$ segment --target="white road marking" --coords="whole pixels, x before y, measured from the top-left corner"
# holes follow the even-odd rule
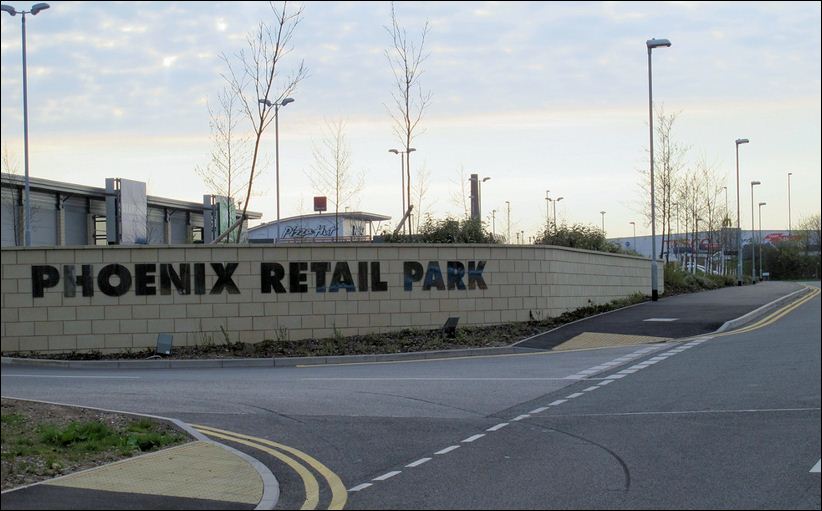
[[[550,403],[549,406],[557,406],[567,401],[567,399],[560,399],[562,400],[557,400],[553,402]]]
[[[461,441],[461,443],[470,443],[475,441],[476,440],[485,436],[485,434],[476,434]]]
[[[582,390],[584,391],[582,392],[589,392],[595,390],[596,390],[600,387],[596,386],[592,386]]]
[[[521,415],[510,420],[513,422],[516,421],[519,421],[530,417],[530,415],[526,414],[522,415]]]
[[[432,459],[433,458],[423,458],[421,459],[416,461],[409,464],[404,467],[408,468],[413,468],[423,464]]]
[[[579,397],[583,395],[583,393],[574,393],[565,397],[567,398],[565,399],[573,399],[577,397]]]
[[[510,424],[508,423],[501,423],[485,430],[491,432],[496,431]]]
[[[538,408],[533,410],[527,413],[534,415],[532,414],[538,414],[548,409],[548,407],[540,407]]]
[[[446,454],[460,447],[459,445],[455,445],[446,448],[434,453],[436,455],[441,455]]]
[[[21,377],[44,378],[64,378],[87,379],[141,379],[141,377],[131,376],[84,376],[76,375],[78,376],[70,375],[48,375],[26,374],[3,374],[2,377]]]
[[[392,471],[387,473],[373,479],[371,480],[376,481],[383,481],[388,479],[401,473],[401,471]]]
[[[621,374],[625,375],[632,374],[638,371],[638,369],[633,369],[629,368],[629,369],[622,370],[618,373],[616,374]]]
[[[604,378],[611,380],[624,378],[627,375],[623,374],[614,374],[606,377]]]
[[[821,459],[811,468],[810,472],[813,473],[820,473],[820,467],[822,464],[822,459]]]
[[[366,488],[372,486],[372,483],[365,483],[358,485],[348,490],[350,492],[357,492]]]
[[[613,380],[607,379],[609,380],[605,380],[597,384],[599,386],[603,386],[611,383],[615,380]]]
[[[643,322],[671,322],[676,321],[680,318],[651,318],[643,320]]]

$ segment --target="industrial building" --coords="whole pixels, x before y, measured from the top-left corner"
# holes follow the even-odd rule
[[[103,188],[29,177],[31,220],[30,218],[31,246],[120,245],[209,243],[236,222],[237,214],[224,198],[206,195],[202,203],[145,195],[146,183],[123,179],[107,179]],[[24,230],[25,182],[22,175],[2,173],[1,217],[2,221],[1,238],[3,247],[24,245]],[[258,220],[263,216],[259,213],[246,211],[247,220]]]

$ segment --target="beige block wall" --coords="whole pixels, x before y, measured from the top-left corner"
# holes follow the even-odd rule
[[[329,337],[336,331],[348,335],[413,328],[423,329],[440,328],[449,316],[459,316],[461,326],[529,320],[529,313],[545,319],[589,304],[600,304],[638,292],[649,295],[651,287],[650,261],[642,258],[557,247],[480,245],[313,244],[296,247],[225,246],[101,247],[2,248],[0,337],[4,354],[22,351],[58,352],[96,350],[106,353],[155,346],[158,333],[173,333],[175,346],[223,342],[225,329],[232,341],[257,342],[267,339]],[[241,293],[207,294],[218,278],[206,264],[206,295],[188,294],[160,295],[159,264],[164,264],[196,263],[238,263],[231,277]],[[326,287],[330,284],[335,262],[347,261],[356,285],[359,260],[380,263],[381,280],[388,284],[387,291],[316,292],[315,274],[310,269],[311,262],[330,262],[331,269],[326,276]],[[411,292],[403,290],[403,262],[414,261],[426,268],[429,261],[437,261],[447,284],[447,261],[460,261],[466,267],[465,290],[422,290],[422,282],[415,282]],[[285,269],[284,287],[289,288],[289,261],[309,263],[304,284],[308,287],[307,293],[261,293],[260,262],[280,263]],[[132,289],[120,297],[106,296],[97,286],[97,272],[112,262],[125,266],[132,273]],[[94,296],[84,298],[79,285],[75,297],[63,296],[63,265],[76,265],[75,274],[80,276],[83,264],[93,265]],[[59,269],[61,281],[56,286],[44,289],[44,297],[32,297],[32,269],[33,265],[51,265]],[[135,295],[136,264],[158,264],[154,276],[157,295]],[[482,275],[488,289],[468,289],[468,261],[486,261]],[[658,265],[659,291],[663,291],[662,263]]]

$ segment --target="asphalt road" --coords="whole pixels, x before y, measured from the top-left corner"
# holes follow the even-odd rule
[[[431,508],[651,508],[820,509],[820,476],[810,471],[820,458],[820,300],[818,296],[776,321],[749,332],[696,341],[592,350],[399,363],[343,365],[307,368],[101,371],[3,367],[3,395],[170,416],[189,422],[272,440],[308,453],[338,475],[348,490],[346,509]],[[301,479],[285,465],[253,448],[231,443],[269,465],[281,484],[280,509],[300,508],[305,496]],[[327,484],[320,487],[320,508],[327,508],[333,496]]]

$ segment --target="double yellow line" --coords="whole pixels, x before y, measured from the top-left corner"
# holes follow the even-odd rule
[[[732,335],[749,332],[769,325],[775,322],[791,312],[819,295],[822,291],[818,288],[810,286],[805,286],[812,291],[798,300],[774,312],[760,320],[750,325],[734,330],[714,335],[712,337]]]
[[[328,510],[342,510],[347,502],[347,491],[340,478],[333,472],[313,457],[303,452],[288,446],[264,439],[201,425],[192,425],[195,429],[208,436],[225,440],[248,446],[266,453],[283,462],[298,474],[302,481],[305,488],[305,499],[300,509],[305,510],[315,510],[319,502],[320,486],[316,477],[306,466],[310,467],[324,478],[332,493],[332,498]]]

